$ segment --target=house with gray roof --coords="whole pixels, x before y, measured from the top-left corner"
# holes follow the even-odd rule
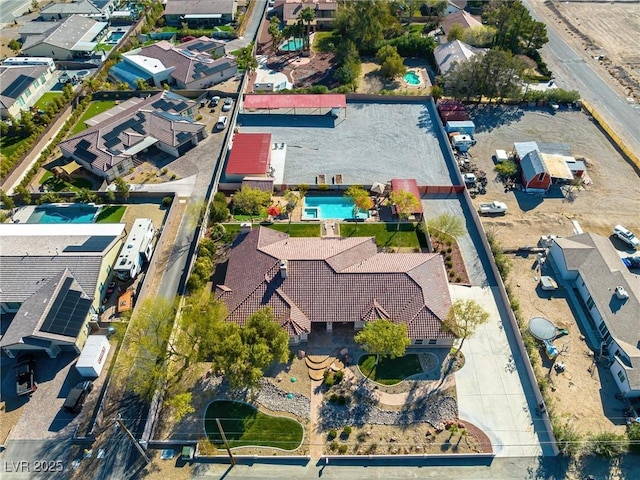
[[[47,91],[45,87],[47,82],[52,76],[54,70],[46,65],[27,65],[23,66],[0,66],[0,116],[4,119],[12,117],[19,118],[22,111],[27,110]]]
[[[216,286],[216,297],[224,302],[228,309],[228,320],[243,324],[247,317],[259,309],[269,305],[280,325],[289,332],[291,344],[304,342],[311,331],[360,330],[369,321],[384,319],[406,324],[412,345],[429,345],[450,347],[454,339],[453,334],[440,328],[452,304],[442,255],[421,253],[392,254],[378,252],[374,237],[330,238],[292,238],[285,234],[262,226],[238,236],[232,248],[224,277]]]
[[[338,8],[338,0],[277,0],[274,4],[274,10],[287,26],[295,25],[301,12],[306,8],[310,8],[315,11],[316,17],[311,23],[310,27],[312,31],[319,30],[326,30],[331,28]]]
[[[58,60],[87,59],[91,57],[94,49],[106,32],[107,21],[97,21],[88,17],[77,15],[72,15],[61,21],[30,22],[18,31],[23,40],[22,53],[27,56],[40,57],[48,57]]]
[[[0,235],[2,242],[0,253],[0,313],[5,317],[13,317],[5,332],[0,339],[0,347],[11,358],[24,351],[44,351],[53,359],[61,351],[80,352],[89,332],[89,322],[98,311],[107,289],[113,266],[119,254],[125,235],[125,224],[58,224],[54,230],[49,224],[0,224]]]
[[[197,39],[177,45],[164,41],[138,49],[132,50],[123,55],[121,61],[110,69],[109,75],[116,80],[125,82],[135,88],[138,79],[143,79],[148,83],[159,88],[166,84],[179,89],[205,89],[234,77],[237,73],[237,62],[232,56],[224,56],[224,44],[206,37],[202,37]]]
[[[236,18],[238,5],[237,0],[167,0],[165,3],[165,21],[168,26],[181,26],[182,23],[187,23],[189,28],[209,28],[230,23]]]
[[[471,46],[459,40],[454,40],[438,46],[434,50],[434,56],[439,74],[444,75],[457,64],[461,64],[467,62],[474,56],[479,53],[484,54],[486,50]]]
[[[554,239],[549,254],[557,273],[577,291],[584,306],[578,304],[577,309],[585,308],[589,315],[588,321],[592,324],[584,326],[599,335],[601,352],[609,358],[609,368],[622,397],[640,397],[640,288],[637,277],[629,272],[609,239],[592,233],[584,233],[570,237]]]
[[[66,18],[73,15],[80,15],[89,17],[103,21],[107,21],[111,12],[115,10],[116,0],[74,0],[68,3],[63,2],[59,3],[51,3],[43,8],[40,12],[39,18],[46,21],[54,21]]]
[[[110,181],[124,174],[134,166],[134,159],[142,152],[153,146],[177,158],[204,139],[207,134],[205,125],[194,120],[187,112],[192,112],[195,102],[168,91],[163,91],[135,102],[129,101],[122,105],[101,114],[102,121],[98,123],[92,122],[89,128],[62,142],[58,146],[66,158],[71,158],[96,175]]]

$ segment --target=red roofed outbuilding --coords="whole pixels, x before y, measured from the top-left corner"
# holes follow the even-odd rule
[[[271,163],[271,149],[272,135],[260,133],[236,133],[233,140],[233,145],[229,155],[225,171],[225,178],[227,182],[234,183],[240,183],[245,176],[255,177],[266,177]]]

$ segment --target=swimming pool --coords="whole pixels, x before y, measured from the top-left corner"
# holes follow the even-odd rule
[[[421,81],[420,77],[417,73],[413,71],[409,71],[403,77],[406,82],[410,85],[420,85]]]
[[[106,42],[104,43],[113,44],[117,44],[121,38],[125,35],[125,32],[119,31],[112,31],[109,36]]]
[[[292,38],[280,46],[280,50],[285,51],[295,51],[300,50],[303,48],[304,44],[304,40],[301,38]]]
[[[351,198],[344,196],[305,196],[302,211],[302,220],[350,219],[354,219],[353,210],[354,203]],[[360,211],[357,217],[359,219],[365,219],[369,217],[369,213]]]
[[[52,224],[75,223],[93,223],[96,216],[101,208],[90,204],[57,204],[55,205],[45,205],[37,206],[29,217],[26,223]]]

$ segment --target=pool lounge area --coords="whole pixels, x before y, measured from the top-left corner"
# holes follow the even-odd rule
[[[15,223],[43,224],[94,223],[96,218],[100,211],[101,207],[93,204],[82,204],[70,203],[68,204],[50,204],[35,206],[27,206],[20,209],[15,213],[13,219]]]
[[[354,220],[353,210],[354,204],[351,198],[344,196],[331,196],[327,195],[317,196],[309,195],[303,198],[301,221],[308,221],[333,220]],[[365,220],[369,218],[369,211],[360,211],[356,217],[360,220]]]

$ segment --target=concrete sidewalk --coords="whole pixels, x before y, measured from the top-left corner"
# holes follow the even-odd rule
[[[467,287],[451,285],[450,290],[453,301],[471,299],[479,303],[490,315],[489,321],[479,327],[475,333],[465,341],[462,350],[466,359],[464,367],[456,373],[457,392],[460,418],[471,422],[483,430],[490,438],[497,456],[510,457],[538,456],[544,453],[534,426],[535,415],[529,410],[535,407],[535,400],[529,390],[522,382],[527,380],[523,371],[521,375],[517,366],[522,364],[521,360],[515,360],[496,304],[497,288]],[[536,419],[542,428],[542,420]]]

